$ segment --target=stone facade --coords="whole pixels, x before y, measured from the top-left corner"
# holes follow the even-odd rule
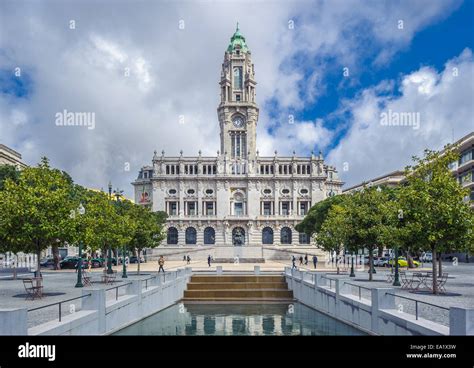
[[[212,254],[219,258],[233,257],[237,254],[245,258],[264,258],[263,247],[285,247],[301,246],[302,253],[309,249],[315,254],[315,243],[304,234],[299,234],[294,228],[303,218],[312,205],[328,196],[341,193],[342,183],[338,178],[335,168],[325,164],[321,153],[307,157],[290,156],[286,157],[278,156],[277,151],[273,157],[261,157],[256,147],[256,131],[259,111],[255,98],[256,87],[254,66],[244,38],[237,29],[224,56],[220,83],[221,101],[217,109],[220,132],[220,149],[215,157],[205,157],[200,154],[192,158],[186,156],[168,157],[163,151],[159,156],[155,150],[151,166],[144,166],[133,184],[135,189],[135,202],[151,207],[155,211],[166,211],[169,216],[167,222],[168,236],[164,246],[171,248],[203,246],[213,250]],[[241,248],[238,252],[229,250],[237,247]],[[160,254],[166,254],[161,246]]]

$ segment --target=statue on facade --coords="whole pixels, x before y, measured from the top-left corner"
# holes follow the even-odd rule
[[[235,231],[233,238],[235,247],[236,246],[242,246],[244,242],[244,236],[240,228],[237,228]]]

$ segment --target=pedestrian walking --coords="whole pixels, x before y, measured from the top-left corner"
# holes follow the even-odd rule
[[[186,261],[186,255],[183,255],[183,261]]]
[[[211,259],[212,261],[211,255],[208,255],[207,262],[208,262],[208,266],[211,267]]]
[[[158,261],[159,267],[158,274],[160,271],[164,271],[162,272],[165,273],[164,266],[163,268],[165,261],[163,255],[161,255]]]
[[[187,264],[190,264],[191,259],[189,255],[188,255],[186,259],[187,260]]]
[[[316,255],[313,255],[313,261],[314,269],[318,268],[317,267],[317,265],[318,259]]]
[[[292,257],[292,269],[296,269],[297,268],[295,262],[296,264],[296,259],[294,255]]]
[[[299,259],[300,265],[299,263],[300,266],[303,265],[303,256],[300,256]]]
[[[305,254],[304,260],[304,264],[307,265],[308,263],[308,254]]]

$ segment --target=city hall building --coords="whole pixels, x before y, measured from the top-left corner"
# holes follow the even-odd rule
[[[320,254],[314,242],[306,234],[296,232],[295,227],[303,218],[313,204],[330,196],[341,193],[342,184],[334,167],[325,164],[321,153],[309,157],[287,156],[279,156],[275,150],[275,156],[267,157],[260,156],[257,147],[256,129],[258,124],[259,110],[256,100],[256,86],[255,71],[251,53],[238,26],[225,53],[222,65],[220,85],[220,103],[217,109],[217,114],[220,131],[220,148],[215,157],[196,156],[192,157],[180,155],[175,157],[166,156],[163,150],[160,155],[155,151],[151,166],[144,166],[133,183],[136,203],[149,206],[155,211],[164,211],[168,214],[166,241],[153,253],[173,255],[199,254],[199,258],[210,253],[216,259],[229,260],[239,256],[242,260],[260,261],[266,258],[287,258],[294,252]]]

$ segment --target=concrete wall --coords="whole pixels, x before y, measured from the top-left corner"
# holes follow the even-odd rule
[[[175,303],[181,299],[191,275],[191,268],[168,272],[146,282],[142,280],[133,280],[129,285],[123,286],[126,290],[126,294],[107,301],[105,289],[83,289],[83,295],[92,294],[82,299],[81,310],[69,315],[63,316],[61,322],[55,320],[27,329],[27,309],[16,309],[0,310],[0,335],[100,335],[109,334],[121,329],[159,311]]]
[[[336,279],[329,281],[323,274],[306,272],[285,268],[285,274],[288,285],[297,300],[315,309],[371,334],[384,335],[474,335],[474,309],[450,307],[450,323],[449,327],[421,318],[417,320],[414,315],[399,312],[395,303],[395,297],[386,293],[394,293],[395,289],[387,288],[375,288],[370,290],[370,299],[352,295],[351,286],[342,280]]]

